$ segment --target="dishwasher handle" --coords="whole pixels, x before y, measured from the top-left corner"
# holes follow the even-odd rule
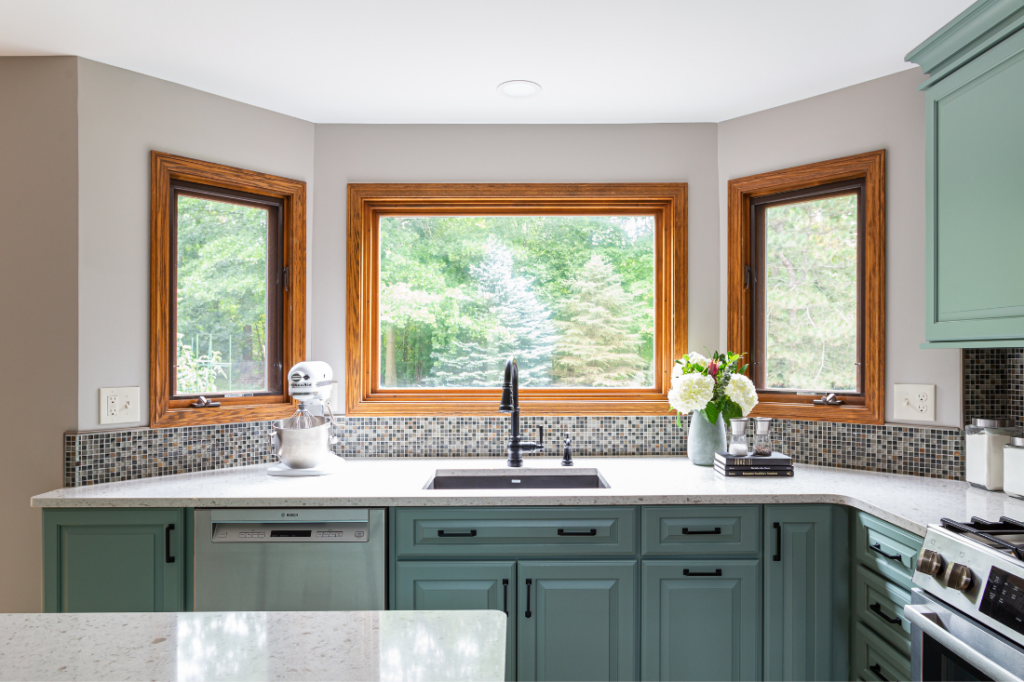
[[[904,614],[914,627],[918,628],[925,634],[976,668],[991,679],[1007,682],[1024,682],[1019,676],[1008,671],[1004,668],[981,654],[946,629],[936,613],[919,604],[905,606]]]

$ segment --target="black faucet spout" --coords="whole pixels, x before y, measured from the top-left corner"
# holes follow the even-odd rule
[[[510,413],[511,421],[511,433],[507,447],[508,456],[507,465],[511,467],[523,467],[522,452],[533,452],[543,450],[543,431],[541,426],[541,438],[540,442],[523,441],[520,432],[518,384],[518,369],[516,359],[512,356],[507,362],[505,367],[501,401],[498,408],[499,412]]]

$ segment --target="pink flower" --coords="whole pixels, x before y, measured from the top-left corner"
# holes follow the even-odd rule
[[[719,368],[718,362],[711,361],[708,366],[708,372],[710,376],[714,379],[716,379]]]

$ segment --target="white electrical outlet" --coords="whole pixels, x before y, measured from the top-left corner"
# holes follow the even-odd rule
[[[936,418],[935,393],[935,385],[894,384],[894,413],[893,417],[895,421],[927,421],[934,422]]]
[[[132,423],[140,421],[140,387],[122,387],[118,388],[100,388],[100,424]]]

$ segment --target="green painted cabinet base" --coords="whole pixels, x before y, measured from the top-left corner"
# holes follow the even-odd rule
[[[116,509],[46,509],[43,518],[44,612],[151,612],[183,610],[186,557],[184,550],[184,511],[180,509],[152,509],[138,510]]]
[[[525,561],[518,564],[518,680],[634,680],[636,675],[635,636],[636,561],[582,561],[548,562]]]
[[[404,562],[397,562],[395,585],[396,592],[395,599],[396,608],[402,610],[502,610],[511,615],[507,625],[506,680],[515,680],[516,638],[516,567],[515,562]]]
[[[764,563],[765,615],[765,660],[764,676],[765,680],[844,680],[848,673],[848,633],[849,611],[848,580],[849,564],[846,508],[829,505],[767,505],[764,516],[765,558]]]
[[[757,680],[761,678],[761,563],[758,559],[732,560],[644,561],[642,565],[641,680]]]

